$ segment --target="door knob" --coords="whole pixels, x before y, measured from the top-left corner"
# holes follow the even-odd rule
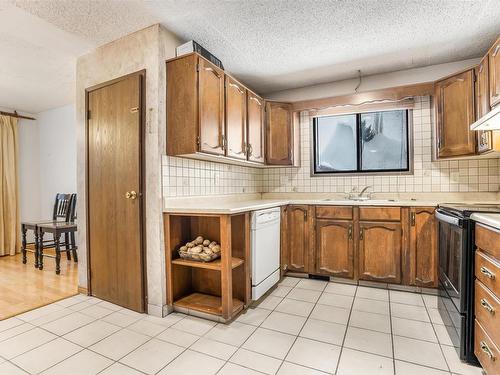
[[[125,197],[128,199],[136,200],[134,199],[136,199],[138,194],[134,191],[129,191],[131,192],[126,192]]]

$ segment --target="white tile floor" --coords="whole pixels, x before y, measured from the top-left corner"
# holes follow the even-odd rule
[[[285,278],[273,292],[230,324],[225,325],[175,313],[163,318],[142,315],[94,298],[80,295],[56,303],[0,322],[0,375],[32,374],[111,375],[158,374],[195,375],[212,374],[226,375],[253,374],[306,375],[336,374],[341,375],[472,375],[482,373],[479,368],[465,365],[460,362],[444,325],[452,323],[441,319],[434,296],[303,279]]]

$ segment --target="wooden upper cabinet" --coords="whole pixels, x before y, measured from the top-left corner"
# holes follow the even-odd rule
[[[248,160],[260,163],[265,163],[264,140],[264,100],[250,91],[247,90],[247,134]]]
[[[290,205],[287,209],[287,247],[286,249],[288,262],[287,267],[289,271],[306,272],[312,272],[312,267],[310,267],[310,263],[315,261],[312,259],[311,250],[310,237],[312,233],[310,208],[306,205]]]
[[[225,92],[226,90],[226,101],[225,105],[226,113],[226,132],[227,156],[244,160],[247,158],[246,136],[246,91],[245,87],[231,77],[226,75]]]
[[[475,69],[476,80],[475,87],[476,120],[482,117],[490,111],[490,101],[489,78],[489,64],[488,55],[486,55]],[[478,154],[492,150],[492,136],[491,131],[477,131],[477,148]]]
[[[401,223],[393,222],[359,222],[359,266],[359,279],[364,280],[377,281],[393,283],[401,283],[401,263],[402,241],[402,228]]]
[[[438,282],[438,261],[437,238],[437,233],[436,222],[434,216],[434,207],[412,207],[410,213],[410,284],[425,287],[437,288]]]
[[[474,131],[470,130],[470,125],[475,121],[474,106],[474,70],[471,69],[453,76],[437,82],[435,86],[435,106],[436,112],[437,154],[438,158],[454,157],[474,154],[476,149],[476,135]]]
[[[198,110],[198,57],[195,53],[168,61],[166,70],[167,92],[166,100],[167,138],[166,142],[167,146],[167,155],[173,156],[178,155],[193,154],[198,151],[198,137],[199,133]]]
[[[481,61],[477,67],[475,71],[476,75],[476,85],[475,89],[476,101],[476,118],[478,119],[485,115],[491,110],[490,103],[489,76],[489,65],[488,56],[485,56]]]
[[[500,37],[490,50],[488,54],[489,60],[489,75],[490,97],[490,104],[492,108],[500,103]]]
[[[316,220],[316,272],[320,274],[325,274],[331,276],[350,278],[354,278],[354,257],[353,222],[341,220]]]
[[[224,75],[223,71],[205,59],[198,58],[199,80],[199,115],[200,151],[213,154],[221,155],[225,155],[224,110],[225,105],[224,100]]]
[[[292,120],[291,105],[287,103],[267,102],[266,105],[266,162],[270,165],[293,165],[293,148],[294,144],[293,139],[293,128]]]

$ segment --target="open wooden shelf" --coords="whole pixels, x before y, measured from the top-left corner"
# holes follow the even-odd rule
[[[209,262],[201,262],[180,258],[172,260],[172,264],[190,267],[206,269],[215,270],[221,271],[221,259],[219,258],[213,261]],[[236,268],[244,263],[243,259],[232,257],[232,269]]]
[[[222,315],[222,301],[221,297],[195,292],[184,297],[174,302],[174,307],[179,307],[199,311],[205,313],[216,315]],[[238,312],[243,309],[244,302],[238,299],[233,298],[233,309],[232,314],[236,314]]]
[[[164,214],[164,230],[165,236],[167,287],[167,304],[171,307],[195,315],[200,313],[216,316],[218,321],[228,322],[249,304],[251,299],[250,260],[250,214],[246,212],[232,215],[223,214],[219,215],[192,214]],[[202,262],[180,258],[178,251],[179,245],[187,243],[198,236],[220,243],[221,257],[211,262]]]

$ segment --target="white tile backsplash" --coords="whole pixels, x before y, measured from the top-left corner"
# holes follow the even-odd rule
[[[168,197],[197,196],[238,194],[257,193],[262,192],[262,173],[260,169],[252,167],[246,167],[219,163],[207,161],[202,161],[175,157],[163,156],[162,160],[163,196]]]
[[[305,193],[348,193],[354,188],[359,191],[363,186],[372,185],[374,193],[419,193],[442,192],[498,192],[500,180],[500,165],[496,159],[452,160],[432,161],[432,134],[430,97],[416,97],[413,112],[413,141],[414,169],[412,175],[325,176],[317,177],[310,177],[310,128],[312,119],[307,111],[300,114],[300,142],[301,164],[300,168],[269,168],[263,169],[165,156],[162,158],[163,196],[168,197],[245,194],[250,193],[290,193],[294,192]]]
[[[267,169],[262,171],[262,186],[263,192],[274,193],[308,192],[317,193],[327,192],[342,193],[349,193],[353,188],[358,191],[364,186],[369,185],[373,186],[372,191],[378,193],[397,193],[464,192],[497,192],[500,180],[499,175],[500,168],[497,159],[431,161],[432,147],[430,97],[416,97],[413,112],[413,139],[414,169],[412,175],[397,174],[388,176],[367,175],[363,176],[332,176],[310,177],[310,128],[312,119],[307,112],[302,112],[300,118],[301,152],[301,168],[291,168]]]

